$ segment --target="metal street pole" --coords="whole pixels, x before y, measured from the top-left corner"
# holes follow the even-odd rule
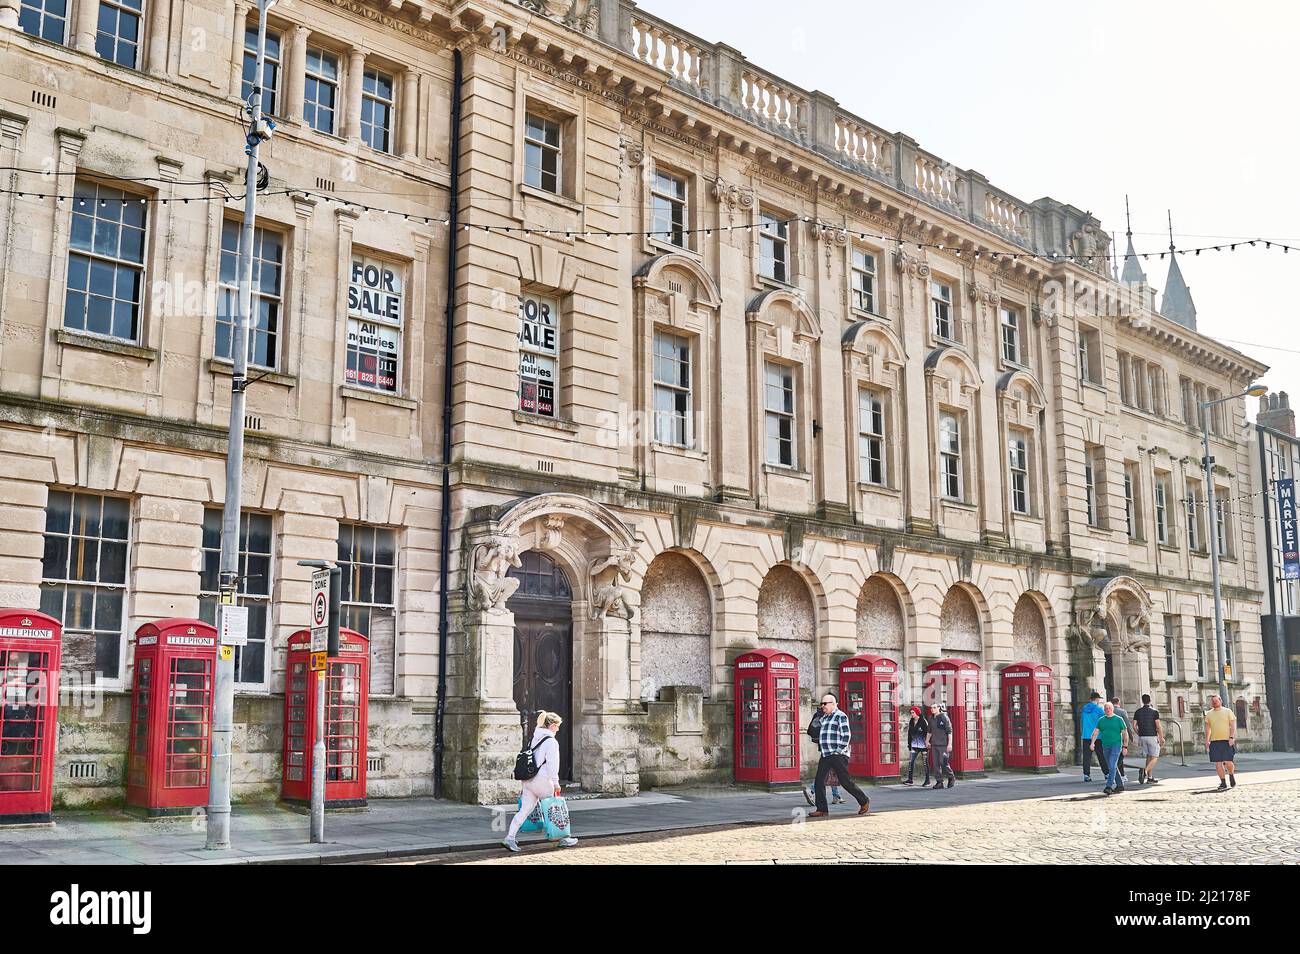
[[[1210,404],[1203,404],[1202,412],[1203,448],[1204,454],[1202,463],[1206,488],[1207,518],[1209,525],[1217,659],[1218,691],[1224,705],[1228,705],[1225,644],[1222,616],[1218,524],[1215,508],[1215,495],[1212,470],[1214,459],[1210,456],[1209,435],[1209,420]]]
[[[220,609],[236,604],[239,584],[239,548],[248,335],[251,317],[251,289],[258,172],[259,143],[270,136],[262,117],[262,79],[265,62],[267,13],[276,0],[259,0],[258,50],[250,104],[251,118],[246,143],[247,158],[245,207],[240,249],[238,291],[238,311],[232,346],[231,400],[219,571]],[[206,849],[229,849],[230,834],[234,677],[233,647],[223,647],[217,660],[214,690],[211,761],[206,828]]]
[[[1215,459],[1210,455],[1210,411],[1214,406],[1249,396],[1258,397],[1268,392],[1264,385],[1253,385],[1244,392],[1200,404],[1203,445],[1203,469],[1206,488],[1207,518],[1209,525],[1217,662],[1218,693],[1224,706],[1231,706],[1227,690],[1226,640],[1223,627],[1219,552],[1220,547],[1212,467]]]
[[[339,655],[341,616],[341,583],[342,569],[338,565],[322,560],[298,560],[298,566],[329,570],[329,589],[327,622],[326,667],[315,672],[316,686],[314,712],[315,736],[312,748],[312,767],[310,813],[310,843],[324,843],[325,793],[327,753],[326,738],[326,713],[328,685],[328,660]]]

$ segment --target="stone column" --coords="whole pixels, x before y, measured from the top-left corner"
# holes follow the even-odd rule
[[[148,37],[146,71],[153,75],[165,75],[167,68],[170,26],[170,14],[171,6],[163,0],[150,0],[146,7],[148,19],[147,29]]]
[[[308,40],[311,31],[305,26],[298,26],[293,29],[289,49],[288,62],[282,65],[283,74],[286,79],[285,85],[286,93],[278,107],[287,120],[301,123],[303,119],[303,102],[305,91],[305,68]]]
[[[19,21],[20,5],[19,0],[0,0],[0,28],[17,29]]]
[[[229,88],[229,96],[241,97],[245,38],[247,23],[251,7],[246,3],[236,3],[232,28],[232,49]]]
[[[411,159],[416,158],[418,146],[419,84],[419,77],[415,70],[407,69],[402,75],[402,85],[400,117],[400,153],[402,158]]]
[[[365,51],[358,47],[353,47],[349,55],[346,79],[346,103],[343,110],[344,122],[343,137],[349,140],[359,141],[361,136],[361,106],[363,77],[365,65]]]
[[[99,3],[94,0],[81,0],[77,8],[75,23],[75,49],[81,52],[94,55]]]
[[[594,620],[590,619],[590,604],[585,601],[574,601],[575,652],[581,652],[582,659],[575,659],[575,681],[579,682],[579,712],[575,713],[575,749],[582,753],[574,761],[583,790],[628,796],[636,795],[639,789],[638,736],[636,719],[643,718],[640,702],[631,698],[630,659],[631,623],[620,616],[606,615]]]

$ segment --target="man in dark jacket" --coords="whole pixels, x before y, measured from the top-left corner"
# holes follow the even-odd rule
[[[955,785],[955,774],[949,765],[952,743],[952,727],[951,722],[945,711],[938,704],[930,706],[929,733],[928,741],[934,762],[936,780],[932,788],[937,789],[943,788],[946,774],[948,789]]]

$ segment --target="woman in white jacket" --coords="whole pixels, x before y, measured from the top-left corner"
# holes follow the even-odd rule
[[[559,781],[560,751],[556,735],[562,724],[562,717],[553,712],[543,711],[538,714],[535,731],[530,746],[534,748],[534,762],[538,768],[538,774],[522,783],[521,807],[512,820],[507,835],[502,844],[510,851],[517,852],[521,850],[516,838],[520,828],[542,799],[561,796],[562,791]],[[578,842],[576,838],[569,837],[558,841],[561,847],[574,847]]]

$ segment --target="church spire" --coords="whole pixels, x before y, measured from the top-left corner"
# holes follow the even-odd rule
[[[1169,218],[1170,243],[1169,248],[1170,264],[1160,310],[1161,315],[1192,330],[1196,330],[1196,310],[1188,287],[1183,277],[1178,263],[1172,228],[1172,219],[1170,213]]]
[[[1132,238],[1131,221],[1129,210],[1128,195],[1125,199],[1126,209],[1126,228],[1127,248],[1121,276],[1121,280],[1126,283],[1139,284],[1147,284],[1147,278],[1141,267],[1133,246]]]

